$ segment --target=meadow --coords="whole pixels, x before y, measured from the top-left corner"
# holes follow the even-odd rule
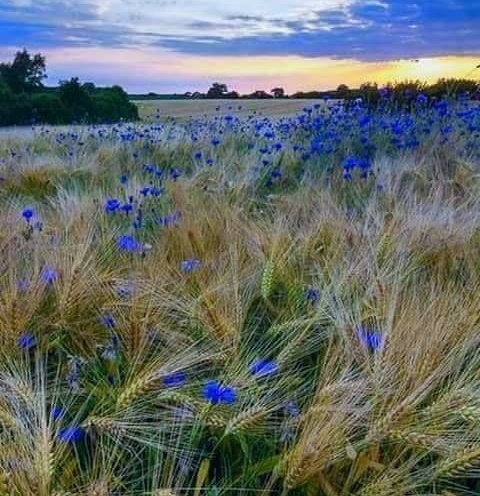
[[[480,105],[463,99],[430,101],[421,94],[407,107],[393,108],[386,94],[377,109],[358,102],[347,109],[337,103],[295,101],[303,107],[270,113],[258,108],[239,109],[227,102],[211,112],[203,107],[189,119],[181,101],[176,113],[162,109],[160,118],[136,124],[10,130],[0,136],[0,494],[19,496],[218,496],[222,495],[337,496],[478,495],[480,458]]]

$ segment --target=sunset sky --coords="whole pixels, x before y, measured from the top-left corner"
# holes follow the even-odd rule
[[[207,90],[210,83],[218,80],[241,92],[282,86],[288,91],[336,88],[341,82],[354,86],[366,81],[380,82],[417,78],[431,81],[441,77],[480,77],[480,70],[473,71],[480,62],[480,0],[250,0],[234,1],[198,0],[0,0],[0,60],[9,60],[17,49],[25,47],[46,54],[50,84],[74,75],[97,84],[120,84],[132,92],[154,91],[161,93]]]

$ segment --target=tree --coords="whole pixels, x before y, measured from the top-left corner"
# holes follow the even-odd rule
[[[75,77],[68,80],[60,81],[59,90],[60,99],[68,110],[68,121],[81,121],[89,119],[93,112],[93,103],[92,98],[85,87],[80,83],[79,78]]]
[[[274,98],[284,98],[285,96],[285,91],[283,88],[279,87],[271,89],[271,93],[273,94]]]
[[[38,53],[32,57],[25,48],[23,51],[18,51],[12,63],[4,63],[0,64],[0,74],[5,82],[9,87],[12,92],[17,93],[30,92],[42,87],[42,80],[46,78],[46,74],[45,57]]]
[[[94,83],[90,82],[85,82],[87,83],[83,83],[82,88],[90,95],[91,95],[95,94],[96,88]]]
[[[256,91],[249,95],[248,98],[253,99],[269,99],[273,98],[272,96],[265,91],[263,90],[256,90]]]
[[[213,83],[211,87],[208,91],[207,94],[207,98],[224,98],[226,94],[228,91],[227,85],[222,83]]]
[[[372,83],[369,82],[361,84],[361,85],[359,90],[360,94],[364,101],[371,105],[376,105],[380,99],[380,95],[377,83]]]
[[[348,97],[350,92],[350,88],[345,84],[340,84],[337,88],[336,93],[337,91],[337,96],[340,98],[346,98]]]

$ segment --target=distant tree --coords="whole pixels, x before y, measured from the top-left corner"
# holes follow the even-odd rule
[[[230,99],[236,99],[240,98],[240,96],[238,92],[234,91],[231,91],[225,94],[225,98]]]
[[[114,87],[98,89],[93,98],[93,109],[91,119],[91,121],[98,122],[108,120],[111,122],[115,122],[121,120],[138,120],[138,110],[137,106],[130,102],[127,94],[121,87],[115,86]]]
[[[270,92],[272,93],[274,98],[284,98],[285,96],[285,91],[283,88],[279,87],[275,88],[273,88]]]
[[[255,99],[271,99],[274,97],[271,95],[263,90],[257,90],[248,96],[250,97],[248,98]]]
[[[26,49],[17,52],[12,63],[4,63],[0,64],[0,74],[5,82],[13,93],[20,93],[33,91],[42,87],[42,82],[46,77],[45,57],[38,53],[32,57]]]
[[[298,92],[291,95],[290,98],[295,99],[318,99],[323,98],[326,94],[321,92],[315,91],[312,91],[308,92]]]
[[[368,82],[362,84],[359,89],[359,95],[355,95],[361,97],[363,101],[368,103],[370,105],[376,105],[380,98],[380,94],[377,83],[372,83]]]
[[[337,88],[336,92],[339,99],[340,98],[348,98],[350,92],[350,88],[345,84],[340,84]]]
[[[228,88],[226,84],[216,82],[212,84],[211,88],[208,90],[207,94],[207,98],[224,98],[225,96],[228,92]]]

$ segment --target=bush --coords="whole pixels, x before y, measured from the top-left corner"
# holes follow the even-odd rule
[[[61,99],[57,94],[39,93],[40,94],[35,94],[31,97],[34,118],[36,123],[45,124],[60,124],[65,122],[67,113],[66,109]]]

